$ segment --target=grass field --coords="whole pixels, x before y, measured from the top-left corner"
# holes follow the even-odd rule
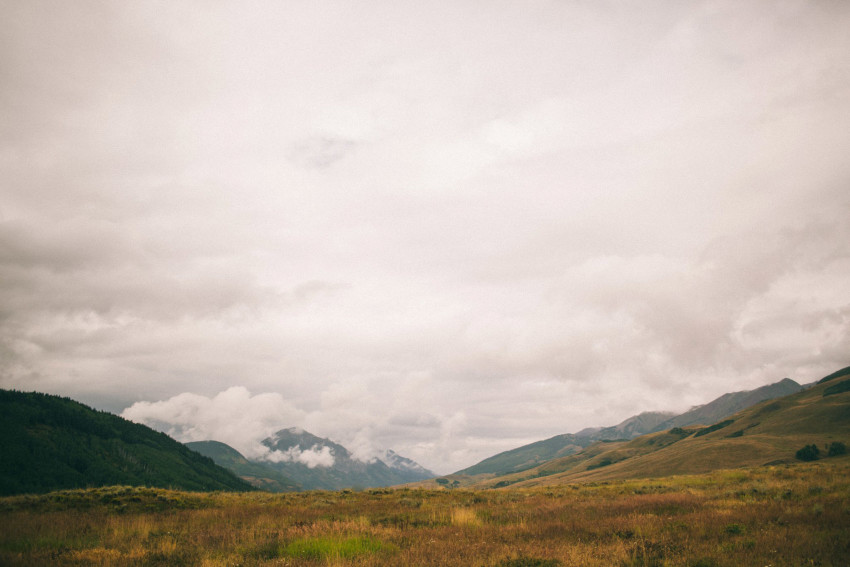
[[[353,565],[550,567],[555,566],[797,566],[801,565],[842,566],[850,565],[850,459],[844,457],[821,462],[723,471],[701,475],[527,489],[474,491],[409,489],[276,494],[264,493],[191,493],[153,489],[117,487],[0,498],[0,565]]]

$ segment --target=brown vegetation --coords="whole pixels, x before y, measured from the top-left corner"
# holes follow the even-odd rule
[[[412,489],[275,494],[263,493],[194,493],[122,487],[0,498],[0,565],[260,565],[555,566],[629,566],[846,565],[850,549],[850,457],[837,457],[832,460],[657,479],[575,484],[523,490],[434,490]]]

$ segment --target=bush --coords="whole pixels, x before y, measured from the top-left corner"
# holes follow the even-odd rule
[[[803,461],[813,461],[819,459],[820,451],[816,445],[812,444],[804,447],[796,452],[796,459]]]
[[[604,457],[598,462],[587,466],[587,470],[592,470],[600,468],[611,465],[614,461],[609,457]]]
[[[846,445],[842,442],[832,442],[828,447],[828,451],[827,456],[832,457],[847,454],[847,449]]]
[[[735,421],[730,419],[729,420],[725,420],[705,428],[700,430],[695,433],[694,437],[698,437],[703,436],[728,426]]]

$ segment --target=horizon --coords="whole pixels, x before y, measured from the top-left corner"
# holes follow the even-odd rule
[[[388,448],[433,470],[460,470],[499,452],[569,431],[615,424],[642,411],[681,411],[729,392],[753,389],[788,378],[804,385],[850,364],[850,163],[850,35],[850,2],[653,1],[630,5],[575,2],[494,3],[456,2],[292,3],[114,3],[90,0],[68,3],[36,1],[0,3],[0,117],[0,174],[0,387],[57,394],[178,432],[187,440],[224,433],[243,447],[255,446],[274,424],[288,424],[337,441],[359,456]]]
[[[277,426],[273,432],[259,441],[242,437],[236,437],[235,445],[241,445],[242,449],[217,438],[193,438],[190,432],[180,430],[170,423],[162,423],[144,418],[134,420],[134,409],[138,409],[143,417],[149,413],[151,402],[142,402],[139,408],[132,406],[120,413],[110,412],[123,418],[152,428],[184,443],[211,442],[220,443],[238,451],[242,456],[254,461],[278,462],[284,460],[300,462],[312,468],[316,466],[332,466],[335,456],[332,448],[325,447],[316,451],[315,446],[292,453],[292,449],[285,454],[267,447],[260,448],[260,442],[264,446],[267,439],[275,442],[283,431],[291,432],[297,435],[306,434],[311,436],[316,434],[297,425]],[[690,407],[680,412],[672,411],[643,410],[616,423],[586,426],[574,431],[561,432],[539,439],[528,440],[520,444],[484,457],[480,460],[458,469],[446,470],[438,473],[439,468],[423,467],[438,476],[453,474],[489,458],[522,446],[567,434],[577,434],[587,430],[596,430],[608,427],[615,427],[632,419],[647,414],[664,414],[672,418],[705,406],[730,394],[754,391],[752,390],[725,392],[718,397]],[[405,455],[399,454],[389,446],[372,451],[368,454],[351,454],[352,458],[366,463],[378,460],[386,463],[385,456],[390,453],[408,459]],[[818,383],[820,378],[808,383],[799,383],[787,377],[759,387],[771,386],[789,380],[802,388],[812,387]],[[320,439],[344,445],[341,441],[330,437],[326,438],[319,435]],[[109,411],[104,409],[91,406],[94,410]],[[233,431],[233,427],[226,427],[227,432]],[[224,438],[232,437],[229,433],[225,433]],[[414,460],[417,465],[424,466]],[[45,393],[32,391],[32,393]]]

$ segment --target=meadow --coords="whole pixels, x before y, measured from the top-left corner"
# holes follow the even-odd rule
[[[147,488],[113,487],[0,498],[0,565],[198,565],[203,566],[288,565],[545,567],[564,566],[669,566],[710,567],[747,565],[770,566],[845,566],[850,564],[850,460],[845,457],[828,461],[720,471],[699,475],[499,490],[433,490],[406,488],[354,491],[287,493],[199,493]]]

